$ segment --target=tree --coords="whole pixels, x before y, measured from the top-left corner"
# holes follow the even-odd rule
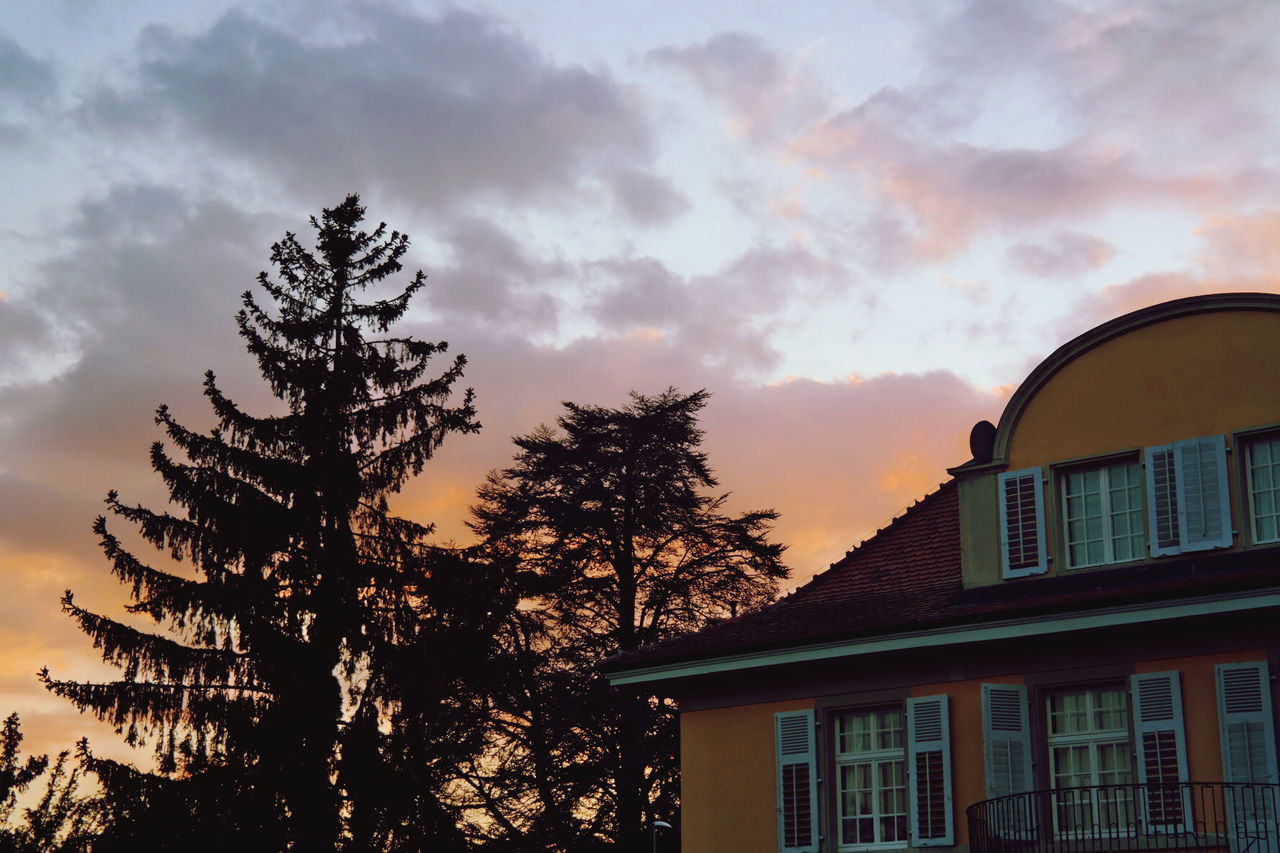
[[[556,430],[544,427],[518,439],[514,466],[490,475],[473,510],[473,526],[490,561],[517,568],[526,603],[509,618],[503,634],[509,688],[493,696],[490,737],[499,760],[467,777],[473,804],[517,846],[586,850],[591,839],[613,838],[625,849],[644,849],[647,821],[672,814],[678,800],[675,707],[670,703],[611,689],[595,668],[606,657],[693,630],[771,601],[787,571],[781,562],[782,547],[767,540],[774,511],[727,514],[726,495],[707,494],[715,485],[696,418],[709,397],[704,390],[685,396],[671,389],[653,398],[633,393],[630,404],[618,410],[567,403]]]
[[[130,612],[165,627],[159,634],[82,609],[68,591],[62,605],[122,676],[103,685],[42,678],[50,690],[114,726],[131,744],[154,743],[158,766],[147,772],[84,753],[103,785],[120,845],[145,833],[153,850],[200,832],[203,843],[248,844],[251,849],[449,849],[460,844],[455,818],[435,798],[446,768],[474,744],[467,680],[491,642],[487,598],[476,604],[474,586],[488,579],[471,561],[428,543],[432,527],[392,516],[387,499],[426,463],[448,434],[477,431],[472,391],[450,403],[466,360],[459,355],[435,378],[426,378],[429,364],[447,346],[389,334],[426,280],[420,270],[407,285],[365,302],[357,297],[400,271],[409,238],[381,224],[370,232],[358,229],[365,212],[354,194],[316,220],[314,253],[289,233],[270,250],[277,278],[261,273],[257,283],[272,301],[265,308],[247,291],[236,324],[270,389],[282,403],[280,414],[250,415],[223,393],[210,371],[203,386],[217,423],[207,434],[186,428],[162,405],[155,419],[183,456],[175,459],[160,441],[151,448],[151,465],[165,482],[178,515],[123,503],[113,491],[106,500],[111,513],[135,525],[145,541],[189,569],[151,567],[132,554],[100,516],[94,527],[114,573],[130,592]]]
[[[68,768],[69,750],[60,752],[50,769],[47,755],[29,756],[24,763],[18,756],[22,737],[18,715],[14,713],[6,718],[0,732],[0,853],[67,853],[88,850],[99,829],[99,800],[78,795],[81,768]],[[23,809],[23,822],[15,823],[13,818],[19,796],[48,769],[43,797],[33,805]]]

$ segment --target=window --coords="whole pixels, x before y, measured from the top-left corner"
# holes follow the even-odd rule
[[[853,850],[954,845],[954,806],[951,787],[949,701],[946,695],[906,698],[905,703],[833,710],[819,729],[826,732],[825,751],[835,784],[823,787],[822,803],[835,837],[830,849]],[[812,739],[814,720],[811,712],[789,712],[778,715],[779,847],[783,852],[818,850],[817,790],[813,774],[813,751],[803,749],[807,738]],[[783,740],[783,725],[797,727],[790,748]]]
[[[1144,557],[1146,548],[1144,525],[1143,481],[1140,466],[1130,461],[1092,469],[1068,471],[1061,478],[1064,539],[1068,567],[1075,568],[1130,561]]]
[[[1051,779],[1053,789],[1077,789],[1069,792],[1062,790],[1055,796],[1055,825],[1060,836],[1078,834],[1095,826],[1126,829],[1132,822],[1131,788],[1100,788],[1096,787],[1128,785],[1132,782],[1127,691],[1121,686],[1054,692],[1047,697],[1047,726]]]
[[[1267,543],[1280,542],[1280,436],[1251,442],[1246,447],[1246,462],[1249,508],[1254,543]]]
[[[1055,789],[1049,804],[1054,831],[1061,837],[1108,835],[1119,832],[1185,832],[1184,816],[1188,814],[1186,752],[1179,673],[1171,671],[1130,675],[1127,683],[1058,688],[1041,694],[1038,705],[1042,714],[1048,777],[1037,783]],[[1021,685],[983,684],[984,751],[988,798],[1023,794],[1038,787],[1031,774],[1031,728],[1028,724],[1027,688]],[[1010,807],[1019,825],[1006,826],[1005,832],[1032,834],[1039,822],[1039,799],[1021,801]]]
[[[907,797],[905,760],[904,715],[899,707],[839,713],[836,718],[835,752],[838,792],[838,833],[840,846],[901,846],[907,840]]]
[[[1217,435],[1145,448],[1144,467],[1133,461],[1073,467],[1059,474],[1055,524],[1062,525],[1062,568],[1082,568],[1177,554],[1232,546],[1233,536],[1227,479],[1225,436]],[[998,517],[1002,577],[1009,579],[1044,573],[1048,570],[1045,518],[1046,508],[1041,468],[1026,468],[997,475]],[[1254,509],[1255,541],[1280,542],[1280,442],[1280,438],[1251,445],[1249,496]]]

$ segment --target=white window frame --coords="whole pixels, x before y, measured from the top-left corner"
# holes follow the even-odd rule
[[[908,716],[901,704],[861,708],[843,709],[835,713],[832,727],[833,751],[835,767],[835,820],[836,850],[869,850],[902,848],[909,844],[910,820],[909,784],[907,756]],[[840,748],[841,718],[848,714],[878,714],[897,712],[901,720],[900,742],[897,746],[859,751],[842,752]],[[846,818],[859,819],[867,816],[844,814],[844,767],[869,764],[871,768],[872,816],[874,842],[843,842],[843,823]],[[882,790],[878,773],[882,765],[890,762],[899,765],[902,782],[902,837],[886,841],[882,839],[881,822],[887,816],[880,813]]]
[[[1116,745],[1122,741],[1128,748],[1129,760],[1127,768],[1128,781],[1115,784],[1134,785],[1133,758],[1135,749],[1132,733],[1132,705],[1124,684],[1108,685],[1065,687],[1047,691],[1044,697],[1045,733],[1049,766],[1049,786],[1054,792],[1052,813],[1055,837],[1067,839],[1080,835],[1060,825],[1061,809],[1088,808],[1087,825],[1101,825],[1105,823],[1099,816],[1100,803],[1097,797],[1090,795],[1086,803],[1075,801],[1061,802],[1058,795],[1056,749],[1070,749],[1082,746],[1088,747],[1090,777],[1087,785],[1066,785],[1060,790],[1066,790],[1108,784],[1099,781],[1098,745]],[[1089,728],[1085,731],[1055,735],[1052,731],[1052,698],[1068,693],[1083,693],[1088,699],[1085,712]],[[1124,699],[1125,725],[1121,728],[1093,729],[1094,692],[1117,691]],[[1137,804],[1116,802],[1108,804],[1115,808],[1126,809],[1129,817],[1136,821],[1138,813]]]
[[[830,824],[834,831],[834,850],[854,851],[949,846],[955,844],[955,815],[951,762],[949,697],[941,694],[907,698],[904,703],[883,704],[833,709],[825,719],[830,723],[827,735],[834,781],[826,795],[826,802],[832,809]],[[844,797],[842,767],[870,764],[873,809],[870,815],[848,815],[853,820],[871,818],[875,842],[842,842]],[[864,751],[842,751],[840,740],[841,716],[849,714],[880,714],[897,711],[902,719],[900,746],[877,747]],[[902,837],[885,841],[881,833],[881,819],[900,817],[899,813],[881,814],[879,767],[888,761],[900,766],[905,826]]]
[[[1280,439],[1280,435],[1272,434],[1246,440],[1244,469],[1245,479],[1244,490],[1247,500],[1251,541],[1255,544],[1269,544],[1280,543],[1280,476]],[[1267,464],[1271,469],[1272,483],[1266,490],[1271,493],[1273,512],[1264,515],[1273,522],[1277,531],[1275,537],[1265,538],[1259,535],[1258,520],[1264,517],[1257,509],[1257,494],[1262,490],[1255,488],[1255,472],[1260,466],[1254,465],[1254,456],[1255,448],[1261,445],[1268,445],[1271,455],[1271,461]]]
[[[1062,547],[1065,567],[1069,569],[1078,569],[1138,561],[1145,558],[1145,546],[1147,539],[1145,528],[1146,510],[1145,506],[1146,492],[1141,465],[1136,460],[1122,459],[1081,467],[1073,467],[1058,472],[1062,534]],[[1101,522],[1103,526],[1102,537],[1103,555],[1100,561],[1076,563],[1072,561],[1071,517],[1069,513],[1070,503],[1068,492],[1069,479],[1074,475],[1085,475],[1096,472],[1099,476],[1099,495]],[[1131,516],[1136,513],[1139,529],[1136,536],[1140,543],[1131,557],[1120,559],[1115,555],[1115,542],[1117,538],[1114,528],[1114,515],[1111,504],[1111,485],[1112,471],[1123,467],[1129,475],[1135,478],[1126,488],[1137,487],[1139,504],[1124,511]],[[1132,530],[1126,537],[1133,540],[1135,534]]]

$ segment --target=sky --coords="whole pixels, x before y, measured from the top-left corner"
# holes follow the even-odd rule
[[[396,504],[401,513],[436,524],[441,542],[468,543],[467,510],[486,472],[510,462],[513,437],[555,420],[563,401],[621,406],[630,392],[709,389],[704,446],[734,509],[775,508],[794,587],[876,531],[968,459],[967,432],[977,420],[997,421],[1012,390],[1053,349],[1101,321],[1160,301],[1205,292],[1280,289],[1280,11],[1274,0],[1212,2],[644,2],[336,2],[8,0],[0,28],[0,716],[19,711],[31,751],[58,751],[88,733],[97,752],[118,755],[118,739],[39,687],[34,673],[47,665],[56,677],[100,678],[107,672],[58,605],[65,588],[83,605],[115,617],[126,600],[89,530],[108,490],[160,510],[167,496],[147,462],[159,403],[193,428],[212,423],[199,391],[206,368],[243,407],[266,412],[272,402],[234,330],[233,313],[286,230],[309,239],[308,217],[358,191],[370,216],[412,236],[408,265],[430,276],[403,329],[466,355],[483,431],[451,439]]]

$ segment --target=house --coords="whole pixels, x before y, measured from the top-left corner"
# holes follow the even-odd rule
[[[1276,853],[1279,809],[1275,731],[1275,678],[1280,669],[1280,295],[1244,293],[1194,297],[1161,304],[1109,321],[1066,343],[1035,369],[1012,396],[997,426],[980,422],[971,434],[972,459],[948,471],[949,480],[799,590],[768,608],[609,661],[612,683],[676,698],[681,709],[682,849],[696,853],[846,851],[940,847],[978,851],[1186,849]]]

